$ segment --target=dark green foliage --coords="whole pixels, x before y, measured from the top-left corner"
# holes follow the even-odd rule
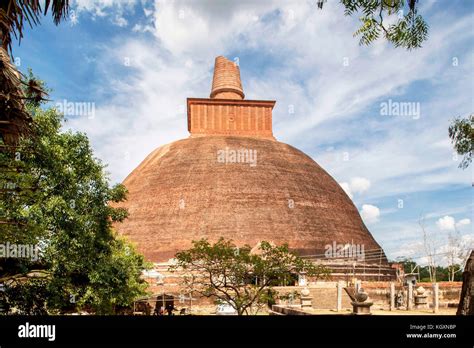
[[[417,12],[417,0],[412,0],[408,1],[402,0],[340,0],[345,8],[344,12],[346,16],[351,16],[358,13],[362,14],[359,18],[361,25],[354,34],[354,36],[360,36],[360,45],[369,45],[383,35],[385,39],[392,43],[397,47],[403,47],[409,50],[421,47],[422,43],[428,38],[428,26],[421,16]],[[384,17],[387,16],[398,16],[397,22],[388,26],[384,22]],[[325,1],[323,0],[317,3],[318,7],[322,8]]]
[[[10,309],[29,314],[45,310],[49,312],[78,310],[85,307],[98,313],[114,313],[115,306],[128,306],[137,297],[145,294],[146,283],[140,279],[141,271],[147,267],[142,256],[137,254],[132,247],[113,233],[112,223],[121,221],[128,215],[124,209],[113,208],[109,203],[123,201],[127,194],[123,185],[110,186],[102,163],[94,157],[87,137],[84,133],[61,132],[63,117],[53,109],[43,110],[33,101],[27,107],[33,116],[33,135],[22,138],[18,146],[9,151],[0,151],[0,243],[22,244],[38,246],[40,250],[40,259],[35,261],[25,258],[0,258],[0,283],[6,283]],[[31,279],[32,269],[40,269],[48,273],[48,277],[41,280],[41,292],[36,281]],[[11,277],[19,274],[29,278],[20,282],[13,282]]]
[[[465,169],[469,166],[472,161],[473,152],[474,148],[474,114],[472,114],[466,118],[457,118],[453,121],[448,130],[450,138],[452,142],[457,153],[464,156],[459,166],[461,168]]]
[[[14,305],[18,314],[27,315],[47,315],[48,313],[45,299],[50,295],[48,289],[48,281],[43,279],[32,279],[26,280],[17,283],[13,286],[6,287],[5,295],[6,301],[10,306]]]
[[[403,264],[405,274],[406,273],[419,273],[418,280],[424,282],[430,282],[430,275],[428,266],[421,266],[417,267],[417,263],[410,259],[405,258],[395,261]],[[448,267],[436,266],[436,281],[449,281],[449,272],[452,267],[457,270],[463,268],[459,265],[453,265]],[[462,272],[456,272],[454,275],[454,281],[462,281]]]

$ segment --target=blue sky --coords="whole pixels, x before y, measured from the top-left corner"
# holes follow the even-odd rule
[[[54,90],[50,96],[52,106],[64,101],[93,103],[95,110],[94,116],[67,115],[67,128],[87,133],[98,157],[107,164],[112,182],[119,182],[156,147],[188,136],[184,108],[187,97],[209,97],[214,58],[220,54],[239,61],[246,99],[269,99],[277,101],[274,111],[274,134],[278,140],[293,145],[308,154],[334,177],[352,198],[372,234],[383,246],[389,257],[411,256],[423,263],[422,233],[418,221],[423,215],[426,229],[442,264],[449,234],[458,231],[465,250],[473,245],[472,214],[472,168],[460,170],[447,134],[447,129],[453,117],[467,115],[473,111],[473,2],[468,0],[446,1],[422,0],[419,11],[430,25],[429,39],[422,48],[410,52],[380,40],[368,47],[360,46],[352,34],[358,28],[357,17],[345,17],[338,1],[328,1],[322,11],[316,9],[313,1],[181,1],[75,0],[69,20],[56,27],[49,18],[44,18],[41,26],[27,30],[21,44],[13,46],[16,60],[23,72],[30,68]],[[381,114],[381,104],[388,103],[412,103],[420,112],[402,116]]]

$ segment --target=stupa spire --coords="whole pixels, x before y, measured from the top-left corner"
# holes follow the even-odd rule
[[[245,95],[244,96],[240,75],[240,70],[238,65],[223,56],[218,56],[215,60],[215,65],[211,93],[209,98],[216,99],[244,99]]]
[[[191,134],[191,137],[217,135],[227,135],[253,137],[265,138],[275,140],[272,133],[272,111],[276,101],[268,100],[245,100],[240,77],[240,71],[238,65],[222,56],[215,58],[215,67],[210,98],[187,98],[188,129]]]

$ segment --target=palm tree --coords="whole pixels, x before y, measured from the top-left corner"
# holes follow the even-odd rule
[[[32,27],[40,23],[40,16],[47,13],[50,7],[55,24],[66,18],[69,8],[69,0],[3,0],[0,4],[0,40],[1,44],[0,51],[0,146],[13,146],[17,143],[20,136],[29,134],[32,120],[25,108],[25,100],[39,101],[43,99],[46,94],[37,80],[32,79],[24,83],[24,77],[11,62],[12,44],[12,35],[21,42],[25,22]]]

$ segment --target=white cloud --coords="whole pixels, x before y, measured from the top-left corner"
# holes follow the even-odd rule
[[[471,220],[467,218],[462,219],[457,222],[455,220],[452,216],[447,215],[437,220],[436,224],[440,230],[445,231],[454,231],[456,227],[457,229],[461,228],[461,227],[469,225],[471,222]]]
[[[471,222],[471,220],[467,218],[463,219],[462,219],[456,223],[456,227],[459,228],[463,226],[469,225]]]
[[[350,183],[344,182],[338,184],[343,188],[343,189],[348,196],[352,199],[354,193],[362,193],[368,190],[370,186],[371,185],[369,180],[365,178],[361,177],[355,177],[351,179]]]
[[[124,27],[128,25],[128,21],[122,16],[117,15],[112,21],[115,25],[122,27]]]
[[[134,5],[135,0],[73,0],[71,3],[71,7],[80,11],[86,11],[96,15],[104,16],[105,15],[104,11],[111,8],[128,8]]]
[[[452,217],[447,215],[437,220],[436,224],[440,230],[453,231],[455,228],[455,219]]]
[[[373,205],[368,204],[364,204],[360,213],[361,216],[365,223],[370,224],[378,222],[380,214],[380,209],[377,207]]]
[[[154,31],[154,27],[151,25],[142,25],[137,23],[133,26],[132,31],[137,32],[152,32]]]
[[[73,0],[71,3],[71,8],[74,13],[89,13],[93,18],[100,17],[110,17],[112,23],[121,27],[127,26],[128,22],[123,15],[130,14],[136,4],[136,0]]]
[[[355,177],[351,179],[350,186],[352,192],[357,193],[362,193],[368,190],[369,189],[371,184],[369,180],[365,178],[361,177]]]
[[[198,58],[219,56],[231,46],[235,48],[240,41],[239,36],[247,36],[250,32],[261,33],[260,22],[254,18],[259,18],[263,15],[279,8],[274,1],[257,2],[209,1],[192,2],[184,0],[176,0],[171,2],[166,0],[157,0],[155,4],[156,10],[154,14],[156,28],[155,35],[160,41],[165,49],[176,55],[188,54]]]

